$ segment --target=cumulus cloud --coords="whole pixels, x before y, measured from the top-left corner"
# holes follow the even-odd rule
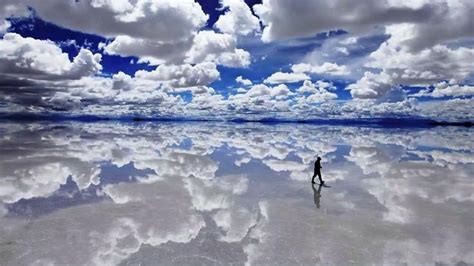
[[[6,33],[0,41],[0,68],[3,74],[7,74],[15,76],[20,76],[42,80],[55,79],[77,79],[81,77],[94,74],[103,68],[100,64],[101,58],[101,54],[94,54],[86,49],[81,49],[78,55],[74,58],[72,62],[70,61],[67,53],[63,53],[61,49],[54,42],[47,40],[37,40],[29,37],[25,38],[18,34],[14,33]]]
[[[105,46],[104,50],[107,54],[125,56],[135,56],[140,58],[140,61],[149,63],[155,65],[166,63],[180,62],[184,60],[185,54],[191,47],[193,43],[193,37],[186,40],[177,42],[159,42],[147,39],[138,39],[125,35],[121,35],[116,37],[113,41]]]
[[[470,96],[474,95],[474,86],[467,85],[451,84],[447,82],[440,82],[434,86],[433,90],[428,89],[422,90],[415,94],[410,95],[416,97],[423,96],[434,97],[436,98],[448,96],[455,97],[463,97]]]
[[[126,0],[122,1],[114,1],[94,0],[66,2],[59,0],[51,0],[46,2],[26,1],[27,4],[34,8],[38,15],[43,19],[58,25],[82,32],[95,34],[112,38],[120,35],[124,35],[140,39],[147,39],[169,43],[187,40],[200,28],[204,25],[208,17],[202,10],[200,5],[192,0],[175,1],[167,0],[151,1],[153,0],[130,1]],[[170,31],[170,25],[174,26]]]
[[[337,64],[333,63],[326,62],[319,66],[313,66],[311,70],[312,72],[320,74],[339,75],[345,75],[349,74],[349,72],[346,66],[342,65],[341,66]]]
[[[249,86],[253,84],[251,80],[243,78],[242,76],[239,76],[234,80],[240,84],[244,85],[245,86]]]
[[[208,61],[232,67],[247,67],[251,61],[249,53],[241,49],[237,49],[234,37],[229,34],[220,34],[210,31],[199,31],[204,25],[208,17],[202,10],[200,5],[192,0],[178,1],[162,0],[156,1],[146,0],[134,2],[126,1],[102,1],[97,0],[66,3],[59,1],[50,1],[42,4],[27,0],[17,3],[15,7],[30,5],[42,19],[73,30],[95,34],[114,39],[103,47],[106,53],[114,55],[139,57],[141,62],[145,62],[155,65],[164,63],[171,64],[179,64],[184,62],[194,64]],[[238,33],[247,34],[249,30],[253,31],[258,23],[258,19],[252,15],[250,10],[244,2],[234,1],[227,1],[222,4],[228,6],[230,11],[223,15],[218,25],[227,29],[222,31],[228,33],[230,28],[235,29]],[[242,16],[242,10],[245,6],[251,17]],[[52,10],[62,10],[61,14]]]
[[[320,80],[319,80],[314,83],[308,80],[304,80],[303,84],[304,85],[297,89],[297,92],[302,93],[300,94],[307,93],[314,93],[318,91],[318,89],[335,89],[335,88],[331,83]]]
[[[295,73],[279,72],[275,72],[264,80],[265,83],[273,84],[286,83],[292,83],[299,82],[301,81],[310,79],[310,77],[303,73]]]
[[[258,84],[253,86],[251,86],[253,87],[244,94],[251,97],[259,96],[270,95],[271,93],[271,89],[267,86],[263,84]]]
[[[156,68],[156,70],[150,72],[142,70],[136,72],[135,77],[138,79],[166,82],[173,87],[190,87],[207,85],[212,82],[218,79],[220,74],[217,70],[215,63],[207,62],[194,65],[194,66],[188,64],[182,65],[161,65]]]
[[[293,94],[284,83],[274,87],[270,87],[264,84],[255,84],[248,90],[243,93],[229,96],[226,102],[227,109],[240,112],[255,112],[265,114],[266,110],[271,110],[275,112],[280,112],[289,111],[290,103],[287,99],[289,96]]]
[[[375,51],[369,55],[369,60],[366,66],[370,67],[383,69],[396,81],[400,83],[417,85],[430,84],[445,80],[449,80],[453,79],[461,81],[467,78],[474,68],[474,49],[462,47],[456,48],[450,48],[445,45],[438,45],[415,52],[410,51],[409,47],[401,45],[394,32],[393,27],[389,27],[387,31],[393,35],[388,41],[384,43]]]
[[[417,7],[401,6],[393,4],[392,1],[383,1],[367,0],[355,2],[337,1],[316,1],[308,0],[302,1],[295,5],[294,3],[282,0],[267,0],[259,4],[254,6],[254,10],[261,20],[265,27],[263,31],[262,40],[269,41],[299,37],[310,37],[322,32],[341,29],[354,33],[366,32],[372,30],[377,26],[396,23],[413,22],[427,22],[433,17],[445,10],[441,6],[437,6],[433,4],[425,4]]]
[[[442,13],[438,16],[422,23],[407,23],[395,25],[391,25],[394,29],[389,31],[395,37],[405,46],[409,47],[411,51],[418,51],[444,43],[455,43],[460,40],[472,37],[472,27],[473,19],[470,15],[474,10],[474,5],[472,1],[464,0],[447,0],[436,2],[425,1],[401,2],[395,4],[401,6],[405,6],[413,8],[417,8],[424,4],[435,4]]]
[[[354,84],[351,84],[346,88],[350,91],[353,98],[370,99],[375,99],[379,98],[383,96],[394,86],[392,80],[390,76],[384,72],[377,74],[370,72],[365,72],[363,77]]]
[[[350,74],[349,70],[348,69],[345,65],[339,65],[335,63],[326,62],[321,65],[314,65],[302,63],[293,65],[292,67],[292,71],[296,73],[308,73],[325,74],[337,76],[338,75],[346,75]]]
[[[221,15],[215,24],[215,27],[224,33],[243,35],[247,35],[260,29],[259,19],[253,15],[251,10],[249,6],[242,0],[220,0],[220,3],[223,9],[229,9],[222,15]]]
[[[205,30],[199,32],[188,39],[177,42],[163,42],[146,39],[137,39],[127,36],[122,35],[117,37],[103,49],[109,54],[125,56],[136,56],[140,58],[140,62],[146,62],[152,65],[157,65],[165,63],[172,64],[186,63],[195,64],[203,62],[212,62],[230,67],[247,67],[250,63],[250,54],[246,51],[242,49],[238,49],[235,37],[229,34],[218,33],[209,30]]]
[[[279,84],[271,89],[270,94],[271,96],[276,97],[285,97],[293,93],[289,90],[289,88],[284,84]]]
[[[21,105],[25,107],[38,106],[48,106],[51,108],[55,108],[58,96],[69,93],[68,84],[93,75],[99,72],[102,68],[100,54],[94,54],[90,51],[86,49],[81,49],[71,62],[69,58],[68,54],[62,52],[61,48],[51,41],[47,40],[37,40],[29,37],[25,38],[18,34],[14,33],[6,33],[0,41],[0,80],[0,94],[4,96],[4,100],[8,102]],[[71,97],[69,102],[63,106],[77,106],[78,97]]]
[[[418,106],[419,111],[422,116],[429,118],[433,118],[437,120],[452,121],[474,121],[474,112],[472,111],[472,107],[474,104],[474,99],[470,99],[451,99],[444,101],[436,101],[420,102]]]
[[[444,80],[461,81],[465,80],[472,72],[474,68],[474,49],[461,47],[456,49],[451,49],[446,46],[438,45],[432,48],[428,48],[418,52],[410,52],[407,47],[400,47],[394,44],[389,40],[369,56],[369,61],[366,65],[370,67],[383,69],[380,73],[366,72],[362,78],[355,83],[347,87],[354,98],[379,98],[400,85],[415,85],[428,86],[432,84],[445,84],[440,82]],[[459,93],[471,94],[469,86],[461,87],[447,87],[443,89],[441,85],[436,85],[434,97],[441,97],[445,92],[445,96],[460,96]]]
[[[161,65],[152,71],[138,70],[133,77],[121,72],[111,78],[95,76],[102,68],[100,54],[94,54],[86,49],[81,49],[76,57],[70,62],[68,55],[52,42],[23,37],[14,33],[7,33],[1,41],[0,56],[0,69],[3,69],[1,91],[7,101],[20,104],[26,107],[34,107],[49,108],[57,110],[76,110],[87,105],[101,104],[110,106],[126,103],[135,104],[139,103],[158,104],[162,106],[179,103],[179,96],[173,96],[166,93],[175,91],[179,88],[184,88],[200,94],[200,86],[207,85],[218,79],[220,75],[214,63],[210,62],[199,63],[194,65],[187,64],[177,65]]]
[[[337,94],[329,91],[329,89],[335,89],[332,84],[322,81],[317,81],[315,84],[308,80],[305,80],[302,86],[297,89],[297,93],[298,92],[302,94],[309,93],[309,96],[299,98],[299,104],[306,103],[313,103],[322,102],[335,99],[337,98]]]
[[[67,2],[56,0],[41,2],[31,0],[7,1],[0,8],[0,33],[8,28],[10,19],[13,25],[18,21],[11,16],[37,16],[46,21],[68,29],[98,35],[108,39],[96,45],[104,54],[139,57],[131,61],[158,66],[155,70],[139,70],[134,74],[122,69],[102,72],[101,55],[78,45],[79,41],[71,39],[52,41],[23,37],[15,33],[6,33],[0,41],[0,92],[2,99],[0,110],[7,112],[72,111],[76,113],[162,115],[200,117],[233,118],[257,119],[262,117],[299,118],[369,117],[376,114],[382,116],[427,116],[438,113],[433,106],[444,106],[447,111],[460,113],[442,116],[459,119],[472,117],[472,112],[454,104],[467,101],[452,101],[452,98],[470,98],[473,94],[472,89],[474,53],[471,44],[473,3],[465,0],[417,1],[406,2],[365,0],[352,3],[341,1],[315,1],[304,0],[296,4],[280,0],[266,0],[253,8],[261,21],[254,16],[250,7],[242,0],[220,0],[223,13],[214,25],[205,25],[208,18],[197,1],[148,0],[130,1],[91,0]],[[264,41],[294,39],[267,45],[284,49],[281,58],[292,62],[304,62],[291,66],[291,72],[278,71],[263,80],[266,85],[253,86],[252,81],[241,76],[235,80],[241,87],[231,88],[230,84],[223,85],[232,91],[228,93],[209,86],[222,76],[222,83],[228,83],[227,76],[217,70],[228,71],[225,67],[237,68],[262,67],[250,52],[261,58],[270,56],[267,48],[253,39],[260,37],[260,22],[264,27],[261,37]],[[346,83],[354,101],[332,101],[342,94],[331,83]],[[437,103],[430,105],[414,99],[423,96],[436,98]],[[292,48],[316,46],[313,51],[300,54],[301,50]],[[310,82],[311,74],[324,77],[326,81]],[[347,34],[340,31],[314,37],[317,33],[343,29]],[[64,53],[61,48],[68,51],[76,49],[79,54]],[[421,86],[426,88],[419,91],[406,86]],[[302,86],[282,85],[304,81]],[[181,92],[190,92],[191,98],[181,96]]]
[[[360,64],[367,68],[362,77],[356,75],[357,81],[347,87],[354,99],[378,99],[377,104],[386,101],[402,101],[405,97],[399,87],[404,85],[419,86],[432,86],[436,89],[425,90],[414,96],[429,95],[433,97],[460,97],[470,95],[470,82],[472,78],[474,57],[472,49],[465,45],[472,32],[472,16],[468,15],[474,8],[471,1],[442,1],[438,2],[420,1],[405,3],[390,1],[383,2],[365,1],[349,4],[342,1],[331,2],[325,1],[303,1],[297,5],[277,0],[268,0],[254,7],[265,27],[263,31],[262,40],[269,41],[313,36],[321,32],[341,29],[349,32],[350,36],[344,41],[335,44],[338,52],[349,56],[350,52],[346,46],[354,46],[359,36],[379,34],[380,30],[384,31],[388,39],[377,48],[365,59],[354,61],[350,72],[348,66],[327,62],[318,66],[307,64],[297,64],[292,67],[294,73],[313,73],[333,75],[350,75],[353,70],[361,71]],[[438,84],[449,80],[454,85],[444,88]],[[316,56],[320,61],[327,55]],[[334,11],[340,16],[330,16]],[[330,56],[338,57],[333,52]],[[309,54],[306,59],[312,58]]]
[[[474,9],[474,5],[465,1],[447,1],[444,6],[447,10],[445,15],[430,23],[423,24],[417,23],[402,23],[385,26],[385,33],[390,36],[388,40],[381,44],[379,48],[370,54],[364,66],[381,69],[381,74],[367,73],[354,85],[350,85],[351,94],[357,98],[377,98],[389,91],[389,87],[396,89],[400,85],[430,86],[448,80],[452,83],[461,83],[465,80],[469,80],[474,68],[474,50],[459,43],[466,36],[467,30],[468,18],[463,16],[464,12]],[[463,87],[457,88],[453,87],[446,90],[437,89],[433,97],[441,97],[445,91],[445,96],[461,96],[455,93],[469,93],[469,87]],[[454,30],[448,34],[446,25],[453,25]],[[459,16],[459,23],[454,22],[453,18]],[[439,31],[435,35],[433,31]]]
[[[223,34],[212,31],[200,31],[194,39],[194,43],[191,49],[187,52],[185,62],[192,64],[207,61],[214,62],[217,64],[221,64],[230,67],[247,67],[250,63],[250,54],[244,50],[236,48],[236,40],[231,34]]]

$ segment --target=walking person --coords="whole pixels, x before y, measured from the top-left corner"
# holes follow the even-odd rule
[[[312,179],[312,183],[315,184],[314,179],[317,175],[319,179],[321,185],[325,183],[324,182],[322,179],[321,172],[322,165],[321,167],[321,157],[318,156],[317,159],[314,164],[314,173]]]

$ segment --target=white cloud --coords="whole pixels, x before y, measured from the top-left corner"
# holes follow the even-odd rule
[[[116,37],[113,41],[105,46],[104,50],[107,54],[125,56],[135,56],[140,57],[140,61],[144,62],[148,62],[153,65],[156,65],[164,63],[182,62],[184,60],[185,54],[192,46],[193,42],[193,37],[183,41],[173,42],[162,42],[146,39],[139,39],[123,35],[121,35]]]
[[[389,29],[390,34],[405,46],[409,47],[411,51],[418,51],[435,46],[438,44],[456,42],[456,41],[472,37],[472,17],[471,15],[474,11],[474,2],[467,0],[444,0],[435,2],[427,0],[419,1],[404,1],[406,2],[393,1],[393,3],[401,7],[406,6],[414,8],[418,8],[423,4],[427,4],[436,5],[437,9],[437,14],[435,19],[426,20],[422,23],[408,23],[388,26],[395,29]]]
[[[249,67],[251,58],[250,53],[242,49],[236,49],[232,52],[229,52],[221,54],[216,60],[215,62],[228,67],[241,68]]]
[[[63,53],[61,49],[53,42],[48,40],[37,40],[29,37],[25,38],[18,34],[14,33],[6,33],[0,41],[0,68],[2,73],[37,79],[76,79],[85,76],[94,74],[103,68],[100,64],[101,58],[101,54],[93,54],[89,50],[81,49],[78,55],[74,58],[72,62],[70,61],[67,53]]]
[[[474,121],[474,114],[472,106],[474,106],[474,99],[451,99],[444,101],[434,101],[420,102],[418,105],[419,113],[423,116],[428,118],[432,118],[436,120],[445,121]]]
[[[428,89],[422,90],[419,92],[415,94],[409,95],[411,96],[420,97],[418,96],[423,96],[434,97],[436,98],[448,96],[455,97],[459,97],[470,96],[474,95],[474,86],[467,85],[451,84],[450,84],[446,82],[441,82],[435,85],[433,90]]]
[[[250,90],[247,91],[245,95],[251,97],[261,96],[270,95],[271,93],[271,89],[267,86],[263,84],[255,84],[257,85],[253,85]]]
[[[326,62],[321,65],[314,65],[303,63],[292,65],[292,71],[296,73],[311,73],[324,74],[337,76],[335,75],[347,75],[351,73],[345,65],[339,65],[335,63]]]
[[[185,62],[193,64],[196,63],[210,61],[230,67],[247,67],[250,63],[250,54],[246,51],[236,48],[236,41],[233,35],[217,33],[213,31],[200,31],[194,39],[194,43],[191,49],[187,53]]]
[[[312,65],[304,63],[298,63],[300,64],[296,64],[292,65],[291,70],[295,73],[306,73],[311,72]]]
[[[271,89],[270,93],[272,97],[284,97],[289,95],[292,94],[287,85],[283,84],[279,84]]]
[[[51,0],[46,2],[26,1],[27,4],[34,8],[38,15],[45,20],[67,28],[82,32],[95,34],[111,38],[121,35],[129,36],[134,38],[151,40],[172,43],[187,40],[193,36],[197,30],[204,25],[208,17],[202,10],[200,5],[192,0],[172,1],[174,0],[160,0],[156,1],[150,0],[128,1],[129,0],[113,1],[103,0],[73,1]]]
[[[128,75],[120,71],[120,72],[114,75],[113,76],[113,82],[112,89],[118,91],[122,90],[125,91],[129,91],[132,89],[132,85],[133,79]]]
[[[138,39],[122,35],[115,38],[112,42],[105,46],[105,52],[112,55],[131,56],[136,56],[140,57],[140,62],[147,62],[153,65],[166,64],[177,64],[185,62],[191,64],[195,64],[203,62],[212,62],[230,67],[247,67],[250,63],[250,55],[247,51],[237,48],[235,37],[229,34],[218,33],[209,30],[205,30],[199,32],[188,39],[177,42],[163,42],[146,39]]]
[[[390,76],[384,72],[377,74],[370,72],[365,72],[363,77],[355,83],[349,85],[347,88],[350,92],[353,98],[370,99],[375,99],[380,98],[386,94],[395,85],[392,85],[392,80]]]
[[[249,86],[253,84],[251,80],[243,78],[242,76],[238,76],[235,80],[237,82],[245,86]]]
[[[289,102],[287,101],[287,97],[293,94],[286,85],[282,84],[274,87],[269,87],[264,84],[256,84],[242,94],[237,94],[229,96],[225,105],[227,110],[234,110],[246,112],[252,110],[252,111],[264,114],[269,110],[278,112],[289,111]]]
[[[399,24],[386,27],[386,31],[391,37],[376,50],[370,54],[365,65],[367,67],[381,69],[381,72],[377,74],[370,72],[366,72],[363,77],[354,84],[349,85],[348,88],[354,98],[379,98],[398,89],[399,85],[407,85],[428,86],[449,80],[455,83],[468,79],[473,72],[474,66],[474,49],[463,47],[449,47],[444,44],[435,44],[434,46],[422,48],[421,50],[414,50],[407,41],[414,37],[416,25],[408,24]],[[465,93],[469,94],[469,87],[454,87],[447,90],[437,89],[433,97],[441,97],[445,91],[445,96],[461,96],[455,93]]]
[[[347,75],[350,73],[346,66],[342,65],[339,65],[335,63],[326,62],[319,66],[313,66],[311,70],[314,73],[322,74],[337,75]]]
[[[369,55],[369,60],[365,65],[369,67],[384,69],[395,80],[399,83],[419,85],[427,85],[441,81],[454,79],[461,81],[467,78],[469,74],[473,72],[474,66],[474,49],[462,47],[456,48],[449,48],[444,45],[438,45],[418,51],[410,51],[409,47],[401,45],[395,37],[393,37],[384,43],[375,51]],[[394,36],[393,29],[403,26],[388,27],[388,32]]]
[[[354,2],[340,1],[331,1],[327,0],[321,1],[304,0],[295,5],[292,1],[278,0],[265,0],[260,4],[254,6],[254,10],[265,26],[262,37],[262,41],[269,41],[299,37],[311,37],[318,33],[333,30],[343,29],[352,33],[357,33],[366,32],[372,30],[377,26],[405,22],[428,22],[430,18],[435,17],[443,6],[437,6],[433,4],[426,4],[415,8],[403,6],[396,6],[390,1],[386,1],[382,2],[374,0],[367,0]]]
[[[292,73],[280,72],[276,72],[264,80],[265,83],[275,84],[284,83],[292,83],[299,82],[305,80],[310,79],[310,77],[303,73]]]
[[[39,106],[58,109],[79,107],[80,97],[70,95],[70,88],[69,84],[96,74],[102,69],[101,63],[101,54],[94,54],[90,51],[86,49],[81,49],[71,62],[67,53],[63,53],[61,49],[54,42],[47,40],[38,40],[31,38],[25,38],[15,33],[6,33],[0,41],[0,84],[0,94],[6,102],[22,105],[27,108]],[[68,95],[72,96],[68,100],[62,101],[62,99]],[[80,90],[84,88],[75,88]]]
[[[314,93],[321,92],[324,90],[326,90],[331,89],[331,90],[335,89],[335,88],[332,83],[325,82],[321,80],[319,80],[314,83],[308,80],[305,80],[300,88],[297,89],[297,92],[302,93],[300,94],[307,93]]]
[[[350,36],[340,42],[328,40],[323,43],[321,48],[306,56],[303,62],[327,62],[321,65],[314,67],[309,64],[298,64],[291,67],[294,73],[312,73],[340,75],[352,75],[359,80],[347,87],[354,99],[374,99],[372,111],[378,112],[386,110],[388,106],[396,106],[397,113],[406,107],[416,105],[416,102],[403,100],[406,96],[400,87],[404,85],[427,86],[434,86],[436,89],[428,89],[412,96],[451,97],[460,97],[472,95],[471,86],[474,64],[474,51],[467,43],[471,43],[472,31],[472,19],[470,14],[474,11],[473,1],[455,0],[402,2],[398,1],[387,1],[383,2],[370,0],[351,3],[340,1],[302,1],[297,5],[281,0],[268,0],[253,7],[265,26],[262,37],[262,41],[270,41],[303,37],[311,37],[318,33],[341,29],[349,32]],[[341,54],[350,55],[352,50],[368,49],[361,43],[357,43],[361,36],[380,36],[383,30],[389,39],[366,58],[349,57],[341,59],[345,65],[329,63],[336,61],[340,62]],[[450,79],[451,86],[439,85]],[[338,51],[326,54],[329,49]],[[333,12],[340,15],[332,16]],[[364,70],[364,75],[360,77]]]
[[[166,82],[173,87],[188,87],[208,85],[219,78],[220,74],[214,63],[208,62],[200,63],[193,66],[188,64],[180,65],[161,65],[156,68],[156,70],[150,72],[142,70],[136,72],[135,77],[138,79]]]
[[[321,81],[317,81],[314,85],[310,80],[305,80],[302,86],[297,89],[297,92],[301,94],[307,93],[311,94],[308,96],[299,98],[299,104],[308,103],[313,103],[324,102],[330,100],[337,99],[337,94],[328,91],[328,89],[335,89],[332,84]]]
[[[115,39],[104,47],[107,54],[126,56],[138,56],[141,62],[147,62],[153,65],[164,64],[180,64],[184,62],[194,64],[208,61],[231,67],[247,67],[250,63],[250,54],[242,49],[237,49],[234,37],[228,34],[219,34],[212,31],[199,31],[205,23],[208,17],[202,10],[199,3],[189,0],[180,1],[166,0],[142,0],[133,2],[127,1],[107,1],[103,0],[68,2],[53,0],[46,3],[38,4],[33,2],[31,4],[40,17],[47,21],[78,31],[96,34]],[[241,24],[240,4],[230,1],[231,10],[224,16],[235,18],[240,32],[245,32],[248,27]],[[253,23],[259,20],[254,17]],[[239,15],[235,15],[234,8]],[[54,10],[63,10],[58,13]]]
[[[360,98],[348,102],[341,107],[343,113],[345,117],[350,118],[362,118],[385,117],[409,117],[416,113],[417,107],[417,102],[413,99],[406,99],[395,101],[379,101],[375,99]]]
[[[215,24],[215,27],[224,33],[243,35],[247,35],[260,29],[259,19],[253,15],[251,10],[249,6],[242,0],[219,0],[223,8],[228,8],[229,10],[219,17],[219,18]]]

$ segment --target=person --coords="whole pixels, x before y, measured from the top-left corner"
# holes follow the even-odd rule
[[[317,175],[318,176],[320,183],[320,184],[324,184],[324,181],[322,180],[321,171],[321,157],[318,156],[316,162],[315,160],[314,169],[314,173],[312,179],[312,183],[315,184],[314,179]]]

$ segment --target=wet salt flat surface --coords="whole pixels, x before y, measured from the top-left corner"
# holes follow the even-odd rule
[[[457,127],[417,128],[380,128],[283,124],[278,125],[207,123],[106,123],[0,123],[0,265],[62,264],[89,265],[312,265],[382,265],[436,265],[468,265],[474,263],[474,154],[473,129]],[[323,177],[331,188],[310,186],[314,159],[318,155],[322,157]]]

